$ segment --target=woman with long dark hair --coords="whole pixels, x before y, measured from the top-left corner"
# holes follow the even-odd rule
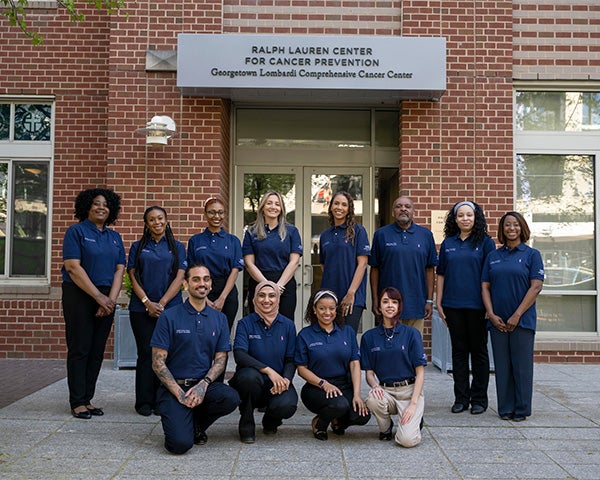
[[[253,301],[256,284],[267,281],[272,281],[276,283],[280,291],[280,313],[293,321],[296,307],[296,283],[294,276],[302,251],[302,247],[300,235],[296,227],[286,222],[286,210],[283,197],[279,192],[271,191],[264,194],[259,204],[256,221],[248,229],[245,234],[242,246],[242,251],[246,268],[250,276],[247,296],[250,313],[254,311]]]
[[[344,327],[343,318],[339,311],[337,294],[329,290],[319,290],[312,295],[306,308],[305,321],[310,324],[299,332],[296,343],[295,361],[299,374],[306,382],[301,391],[301,397],[304,404],[310,411],[316,414],[312,422],[312,430],[315,438],[323,441],[328,439],[327,429],[330,423],[334,434],[343,435],[347,427],[354,425],[364,425],[369,421],[370,415],[361,396],[361,375],[359,350],[354,330]]]
[[[67,348],[67,372],[71,413],[77,419],[88,419],[105,414],[102,409],[94,406],[91,401],[94,396],[97,379],[102,365],[105,347],[113,322],[117,298],[121,289],[126,260],[122,237],[114,230],[107,228],[117,220],[120,210],[120,197],[112,189],[94,188],[80,192],[75,201],[75,216],[80,222],[69,227],[65,233],[63,245],[62,292],[62,302],[65,325]]]
[[[231,332],[239,306],[236,283],[239,273],[244,267],[240,240],[235,236],[224,229],[226,214],[225,206],[221,200],[215,197],[209,197],[204,204],[204,212],[207,223],[206,228],[200,233],[194,235],[189,239],[187,252],[188,264],[200,263],[206,265],[211,274],[212,288],[208,296],[208,302],[211,307],[225,314],[228,320],[228,324]]]
[[[129,306],[130,320],[137,347],[137,355],[135,389],[136,394],[135,409],[140,415],[148,416],[155,410],[156,392],[160,383],[152,370],[152,354],[150,342],[157,319],[164,310],[182,303],[181,287],[186,266],[185,246],[180,242],[176,241],[167,218],[167,211],[159,206],[151,206],[144,211],[144,227],[141,239],[133,243],[130,249],[127,267],[133,290]]]
[[[454,403],[451,408],[452,413],[459,413],[471,407],[471,414],[482,414],[488,407],[489,360],[487,346],[488,335],[486,327],[485,311],[481,294],[481,273],[486,256],[496,248],[494,242],[487,233],[487,224],[482,208],[474,202],[462,201],[455,204],[447,213],[444,230],[445,238],[441,245],[437,270],[437,289],[436,298],[438,313],[449,329],[452,347],[452,370],[454,382]],[[470,368],[471,363],[472,379],[470,382]]]
[[[366,306],[366,271],[370,248],[367,234],[365,229],[362,225],[355,223],[354,202],[350,194],[344,191],[339,191],[333,196],[328,208],[328,222],[332,226],[320,234],[319,245],[319,257],[323,274],[320,288],[333,290],[340,298],[340,309],[346,325],[352,327],[356,333],[360,326],[362,314]]]

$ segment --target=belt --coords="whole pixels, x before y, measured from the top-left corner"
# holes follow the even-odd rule
[[[380,382],[380,385],[384,387],[388,387],[390,388],[406,386],[411,385],[415,383],[415,377],[395,382]]]
[[[201,379],[195,378],[188,378],[184,379],[176,379],[177,384],[184,386],[192,386],[198,383]]]

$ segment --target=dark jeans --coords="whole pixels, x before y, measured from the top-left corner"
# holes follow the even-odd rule
[[[285,289],[280,298],[279,313],[291,320],[294,321],[294,314],[296,307],[297,298],[296,297],[296,282],[294,277],[285,285]],[[255,290],[257,283],[251,276],[248,283],[248,302],[249,312],[254,312],[254,306],[253,301]],[[262,272],[265,277],[270,281],[277,282],[283,272]]]
[[[237,313],[239,304],[237,287],[234,284],[234,286],[226,298],[222,309],[222,313],[225,314],[228,320],[229,329],[231,332]],[[215,301],[222,293],[227,281],[227,277],[216,277],[212,279],[212,287],[211,291],[208,295],[208,299],[211,301]]]
[[[262,422],[263,428],[273,429],[282,424],[282,420],[292,417],[297,408],[298,396],[292,383],[288,390],[278,395],[271,394],[270,390],[273,385],[266,375],[251,367],[245,367],[236,371],[229,384],[237,390],[241,398],[239,429],[240,436],[250,436],[255,434],[254,408],[266,407]]]
[[[99,306],[95,300],[73,283],[63,282],[62,287],[62,303],[64,316],[67,348],[67,373],[69,393],[69,400],[71,408],[90,404],[95,392],[96,384],[103,361],[106,342],[111,329],[115,313],[104,317],[95,317]],[[97,287],[103,294],[107,295],[111,287]]]
[[[200,405],[192,409],[180,403],[174,395],[161,384],[157,393],[157,402],[165,437],[165,448],[170,452],[176,454],[182,454],[188,451],[194,444],[194,427],[196,426],[203,431],[207,430],[217,419],[230,413],[239,405],[240,401],[238,394],[234,389],[220,382],[213,382],[208,386],[204,400]],[[182,387],[185,391],[189,390],[192,386]]]
[[[498,405],[498,412],[500,416],[510,414],[530,416],[532,410],[534,340],[536,334],[533,330],[517,327],[513,332],[501,332],[492,326],[490,330],[495,369],[495,374]]]
[[[142,406],[147,405],[154,409],[156,404],[156,392],[160,383],[152,368],[152,350],[150,346],[150,342],[156,323],[157,319],[151,316],[146,312],[130,312],[130,322],[135,339],[137,348],[137,355],[135,385],[135,391],[136,395],[135,406],[137,412]]]
[[[330,423],[333,419],[338,419],[338,425],[342,428],[346,428],[351,425],[365,425],[369,420],[371,415],[370,413],[365,416],[361,416],[358,411],[354,411],[352,402],[353,398],[353,390],[351,381],[347,378],[338,377],[325,380],[338,387],[342,391],[343,396],[327,398],[325,391],[308,383],[304,385],[301,391],[301,398],[305,406],[312,412],[318,415],[319,419],[317,425],[317,429],[325,431]]]
[[[366,308],[354,305],[352,314],[345,317],[344,318],[345,325],[348,325],[352,327],[356,333],[358,333],[363,312]]]
[[[473,309],[457,309],[444,307],[452,345],[452,369],[454,381],[454,387],[455,403],[464,404],[468,409],[468,405],[480,405],[487,409],[488,403],[487,391],[489,382],[489,359],[487,347],[488,333],[486,328],[485,311]],[[469,376],[469,358],[471,363],[472,379],[471,383]]]

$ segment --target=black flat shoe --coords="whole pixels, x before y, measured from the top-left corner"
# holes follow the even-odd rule
[[[278,427],[263,427],[263,433],[266,435],[274,435],[277,433]]]
[[[322,430],[317,430],[317,425],[319,418],[318,416],[315,416],[312,421],[312,429],[314,437],[318,440],[325,441],[329,438],[326,431]]]
[[[515,415],[512,417],[512,421],[515,422],[521,422],[526,420],[526,416],[524,415]]]
[[[250,435],[248,436],[240,436],[240,441],[243,443],[247,444],[251,444],[255,443],[255,436]]]
[[[460,403],[454,403],[452,407],[451,408],[451,412],[454,413],[460,413],[468,409],[467,408],[465,405],[464,405]]]
[[[148,405],[143,405],[137,409],[136,410],[139,415],[145,416],[149,416],[153,413],[153,409]]]
[[[392,428],[393,430],[393,422],[391,422],[391,424],[389,428],[384,432],[380,432],[379,435],[379,440],[384,441],[391,441],[393,437]]]
[[[506,413],[508,414],[503,414],[499,415],[501,420],[512,420],[514,415],[513,413]]]
[[[475,415],[484,413],[486,409],[481,405],[476,404],[471,407],[471,414]]]
[[[72,408],[71,412],[73,417],[79,419],[91,419],[92,415],[89,411],[87,411],[75,412]]]
[[[336,435],[341,436],[345,434],[345,428],[343,427],[339,424],[339,420],[336,418],[331,421],[331,426],[332,432]]]
[[[95,416],[103,416],[104,414],[103,410],[100,408],[92,407],[94,408],[87,408],[88,411],[90,415]]]
[[[207,443],[208,439],[206,432],[196,427],[195,426],[194,437],[194,444],[199,445],[203,445]]]

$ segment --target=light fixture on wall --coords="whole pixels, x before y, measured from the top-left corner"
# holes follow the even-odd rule
[[[146,136],[146,144],[152,146],[157,146],[166,145],[169,138],[171,138],[176,132],[176,126],[174,120],[168,116],[164,115],[162,116],[154,116],[147,124],[145,128],[136,129],[136,132]]]

